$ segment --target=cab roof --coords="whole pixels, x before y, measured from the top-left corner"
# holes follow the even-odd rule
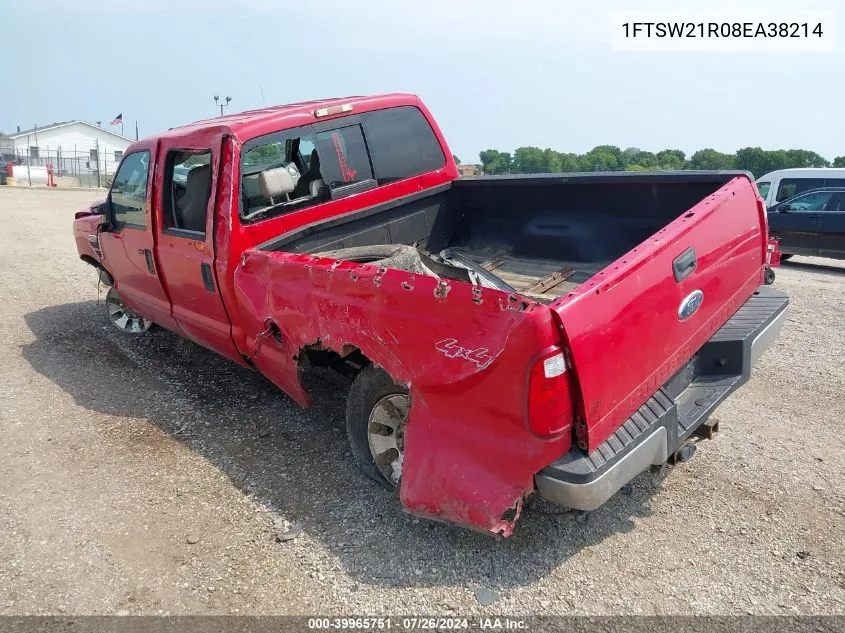
[[[419,106],[421,102],[417,95],[402,93],[392,93],[372,96],[355,96],[317,100],[272,106],[265,108],[246,111],[198,121],[171,129],[152,138],[188,137],[197,132],[215,131],[233,135],[241,142],[260,136],[285,129],[311,124],[344,116],[349,116],[369,111],[409,105]],[[320,117],[315,116],[315,110],[348,104],[352,106],[351,111]]]

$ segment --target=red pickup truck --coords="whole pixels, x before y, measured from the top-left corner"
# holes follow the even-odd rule
[[[331,367],[351,378],[346,423],[353,456],[364,473],[397,493],[408,512],[508,536],[527,496],[533,493],[573,509],[594,510],[640,472],[684,456],[716,406],[749,378],[752,365],[777,335],[785,319],[788,297],[768,286],[766,210],[749,175],[743,172],[605,173],[460,178],[443,135],[426,107],[414,95],[391,94],[285,105],[197,122],[133,144],[125,153],[107,200],[75,215],[74,232],[80,255],[110,285],[106,305],[113,324],[129,333],[144,333],[154,323],[260,372],[304,407],[311,403],[300,377],[311,366]]]

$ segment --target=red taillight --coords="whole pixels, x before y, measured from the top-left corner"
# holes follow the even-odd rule
[[[528,424],[531,431],[540,438],[549,438],[558,436],[571,428],[573,421],[573,406],[570,385],[570,376],[563,353],[558,348],[554,348],[538,359],[530,370],[528,385]]]

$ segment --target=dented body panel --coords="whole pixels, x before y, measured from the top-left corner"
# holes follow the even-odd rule
[[[427,276],[311,256],[250,250],[234,274],[248,350],[256,348],[256,336],[272,321],[282,333],[281,341],[266,340],[252,360],[260,371],[305,406],[310,402],[300,383],[297,357],[305,347],[316,344],[339,353],[351,345],[410,389],[411,405],[400,493],[403,505],[412,512],[506,535],[512,530],[512,521],[504,521],[501,516],[533,489],[533,474],[570,448],[570,433],[552,442],[536,439],[526,426],[524,392],[525,372],[535,352],[560,342],[552,312],[546,307],[488,288],[476,293],[468,284],[446,284]],[[474,422],[467,420],[469,402]]]
[[[125,154],[149,150],[153,161],[144,209],[146,227],[120,228],[109,221],[109,200],[76,215],[74,233],[80,258],[112,276],[118,293],[135,312],[264,375],[303,407],[312,403],[300,377],[311,351],[358,358],[381,368],[411,395],[398,493],[404,508],[412,513],[503,536],[511,534],[525,498],[536,490],[556,490],[549,497],[572,499],[573,491],[554,488],[572,465],[599,454],[638,409],[658,395],[665,404],[679,373],[761,285],[766,259],[765,211],[747,174],[730,173],[525,176],[461,181],[442,133],[427,108],[414,95],[387,95],[293,104],[196,123],[132,145]],[[408,106],[420,109],[444,155],[443,166],[412,177],[397,179],[254,222],[242,216],[244,148],[251,140],[291,128],[316,125],[317,110],[331,113],[320,120],[346,125],[344,116]],[[177,150],[204,150],[212,153],[205,233],[189,234],[167,228],[167,157]],[[419,254],[418,268],[368,263],[319,254],[394,243]],[[532,258],[561,268],[516,290],[497,275]],[[696,261],[679,280],[672,270],[688,250],[695,250]],[[600,221],[578,204],[598,200],[606,217]],[[593,277],[571,283],[579,256]],[[550,410],[548,432],[538,431],[537,411]],[[783,309],[771,298],[770,323],[782,323]],[[549,301],[547,292],[563,283],[573,287]],[[616,468],[615,483],[637,474]],[[473,264],[459,249],[483,258]],[[765,342],[776,334],[767,320]],[[114,246],[132,241],[132,253]],[[557,404],[548,410],[537,394]],[[649,463],[642,455],[626,463]],[[661,431],[676,443],[681,436]]]

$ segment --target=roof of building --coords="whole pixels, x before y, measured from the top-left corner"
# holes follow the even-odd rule
[[[110,130],[82,120],[72,120],[70,121],[58,122],[25,130],[19,132],[9,133],[7,137],[14,139],[66,126],[73,124],[81,124],[117,137],[127,141],[132,142],[135,140]]]
[[[246,111],[198,121],[174,128],[155,137],[180,137],[191,132],[205,130],[219,130],[244,140],[283,129],[312,124],[339,116],[348,116],[349,112],[339,113],[318,118],[315,114],[315,110],[340,105],[350,104],[353,109],[351,114],[390,107],[421,104],[419,98],[413,94],[394,93],[367,97],[355,96],[318,100],[280,105],[259,109]]]

